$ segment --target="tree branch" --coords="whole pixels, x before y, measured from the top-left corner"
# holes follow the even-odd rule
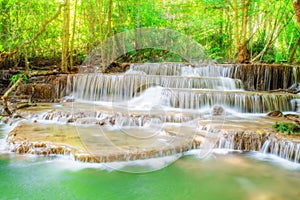
[[[290,55],[289,62],[289,63],[293,63],[294,59],[295,53],[299,44],[300,44],[300,36],[299,36],[296,41]]]
[[[9,108],[8,105],[8,98],[11,92],[12,92],[20,85],[23,80],[23,78],[21,75],[18,80],[6,91],[2,97],[3,105],[4,105],[4,109],[9,116],[13,115],[12,114],[12,113]]]
[[[294,10],[296,15],[299,28],[300,28],[300,1],[296,1],[298,2],[293,2],[293,4]]]
[[[44,32],[45,32],[47,25],[53,21],[60,15],[62,7],[66,6],[64,5],[66,4],[62,4],[60,5],[59,6],[57,12],[50,19],[45,21],[42,26],[42,27],[38,33],[30,40],[21,44],[19,47],[19,48],[23,46],[27,45],[31,43],[35,40]]]
[[[231,2],[229,1],[231,0],[226,0],[226,4],[227,2],[228,4],[231,8],[232,9],[234,10],[234,8]]]
[[[278,22],[277,19],[275,21],[273,30],[271,34],[271,36],[269,40],[261,52],[257,55],[255,55],[257,56],[250,61],[253,62],[257,60],[259,58],[263,56],[266,51],[267,51],[269,47],[278,37],[282,31],[290,22],[292,18],[291,16],[283,26],[279,26],[278,30],[275,36],[274,35],[276,30],[276,26]]]

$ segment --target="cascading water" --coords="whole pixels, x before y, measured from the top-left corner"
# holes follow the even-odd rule
[[[265,154],[269,153],[270,154],[275,155],[284,159],[299,163],[300,161],[300,141],[293,140],[289,140],[273,135],[261,135],[255,132],[250,132],[244,131],[246,132],[234,132],[221,136],[218,142],[218,148],[225,149],[230,149],[246,151],[259,151]]]
[[[71,94],[76,101],[93,102],[97,106],[102,106],[106,107],[109,102],[113,113],[106,114],[106,118],[102,118],[98,124],[106,124],[115,125],[119,127],[149,127],[163,123],[171,122],[177,124],[189,122],[196,119],[207,120],[206,115],[210,116],[210,121],[213,115],[220,115],[233,113],[240,116],[247,114],[264,113],[275,110],[286,111],[296,111],[298,96],[279,93],[245,91],[242,80],[232,78],[240,76],[249,87],[249,83],[253,84],[250,79],[245,82],[245,77],[241,77],[240,73],[240,69],[246,66],[222,66],[224,67],[210,65],[192,66],[174,63],[159,64],[132,64],[129,70],[123,74],[96,74],[90,73],[86,74],[70,75],[68,79],[67,91]],[[250,151],[249,150],[261,151],[267,153],[272,153],[290,160],[293,159],[299,163],[299,144],[291,148],[291,144],[285,145],[284,150],[277,150],[281,152],[275,153],[276,145],[278,149],[282,149],[283,144],[274,143],[272,150],[267,150],[272,142],[268,139],[262,139],[258,134],[244,134],[242,139],[236,139],[236,136],[228,135],[224,140],[223,136],[218,143],[218,148],[225,148]],[[272,72],[276,77],[274,70],[269,68],[264,71],[263,77],[264,87],[268,89],[275,87],[273,82],[268,76],[268,72]],[[260,72],[262,68],[256,67],[257,72]],[[257,80],[257,85],[260,81],[261,80]]]
[[[267,91],[281,88],[286,89],[292,85],[300,81],[298,77],[292,74],[299,74],[300,69],[299,67],[295,67],[283,65],[274,66],[261,64],[253,65],[235,65],[231,64],[225,65],[214,65],[198,64],[193,67],[189,65],[180,64],[176,63],[168,63],[164,64],[135,64],[131,66],[131,70],[141,71],[149,75],[156,75],[171,76],[175,75],[188,76],[204,76],[225,77],[242,80],[244,84],[245,89],[248,90]]]
[[[242,80],[229,78],[235,68],[230,67],[203,66],[196,68],[179,64],[132,64],[128,74],[116,75],[94,74],[80,74],[68,79],[68,87],[76,99],[91,101],[111,101],[115,102],[127,100],[137,97],[148,89],[159,86],[165,89],[162,92],[152,93],[154,98],[163,99],[162,106],[170,106],[175,108],[188,109],[199,109],[219,105],[230,108],[242,113],[264,113],[275,110],[288,111],[292,110],[293,105],[289,102],[298,96],[292,95],[271,93],[263,93],[244,91]],[[151,98],[148,94],[144,97]]]
[[[98,101],[103,100],[126,100],[134,97],[145,90],[151,87],[159,86],[167,88],[172,88],[176,89],[178,88],[209,89],[216,90],[214,89],[225,90],[242,90],[242,84],[240,80],[234,80],[229,78],[217,77],[191,77],[169,76],[145,75],[119,75],[87,74],[82,74],[74,77],[72,81],[74,83],[72,88],[74,92],[73,94],[76,98],[84,100]]]
[[[300,162],[300,142],[294,141],[288,141],[285,139],[279,139],[275,137],[269,137],[265,142],[261,149],[262,152],[266,153],[270,153],[274,155],[278,156],[282,158],[296,162]]]
[[[227,130],[225,126],[238,130],[244,128],[249,128],[249,123],[261,127],[271,127],[270,122],[265,126],[262,117],[267,112],[275,110],[286,111],[297,111],[297,95],[290,95],[277,93],[246,91],[243,82],[239,79],[230,78],[238,75],[238,66],[188,66],[183,64],[169,63],[165,64],[133,64],[129,70],[123,74],[102,74],[92,73],[72,75],[68,75],[66,93],[71,96],[62,99],[62,104],[36,117],[36,121],[55,121],[60,127],[66,124],[75,125],[84,133],[78,136],[92,151],[101,156],[97,160],[105,161],[141,159],[152,157],[181,153],[200,146],[204,148],[211,149],[215,147],[248,151],[261,151],[274,154],[289,160],[299,161],[300,153],[298,144],[286,143],[278,141],[270,148],[272,141],[268,139],[262,139],[260,135],[250,133],[244,134],[241,138],[227,134],[226,138],[219,139],[221,134],[219,130]],[[77,154],[74,159],[91,161],[93,159],[85,154]],[[28,149],[25,143],[20,143],[17,152],[22,152]],[[270,80],[266,85],[272,86]],[[93,134],[100,130],[100,134]],[[150,137],[149,141],[143,140]],[[198,127],[206,127],[202,130]]]

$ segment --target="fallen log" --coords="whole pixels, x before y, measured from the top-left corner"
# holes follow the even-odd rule
[[[20,85],[23,80],[23,78],[21,75],[18,80],[7,90],[1,98],[3,102],[4,111],[10,116],[12,115],[12,113],[8,106],[8,98],[10,94],[11,93]]]
[[[56,70],[52,70],[54,71],[33,71],[28,74],[29,79],[30,78],[36,76],[42,76],[53,75],[62,74],[62,73]]]
[[[29,103],[23,103],[17,106],[17,110],[24,108],[35,106],[37,106],[37,104]]]

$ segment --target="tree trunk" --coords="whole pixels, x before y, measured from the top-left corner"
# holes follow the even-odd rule
[[[249,5],[250,7],[251,0],[240,0],[241,2],[241,6],[239,6],[238,0],[233,0],[233,4],[230,0],[225,0],[233,11],[234,15],[234,35],[235,45],[237,49],[237,61],[238,63],[242,63],[246,62],[247,58],[247,32]],[[239,19],[240,9],[241,11],[242,17],[240,18]]]
[[[27,53],[27,49],[25,47],[24,49],[23,53],[24,51],[24,56],[25,70],[27,73],[29,70],[29,65]]]
[[[99,48],[100,50],[102,70],[104,72],[106,68],[105,61],[105,53],[103,47],[103,40],[105,39],[104,28],[104,21],[105,23],[104,14],[104,6],[103,1],[99,0],[97,0],[98,10],[97,17],[98,15],[99,26],[99,30],[100,34],[98,39],[100,43],[100,47]]]
[[[294,2],[293,3],[294,10],[296,15],[299,28],[300,28],[300,0],[298,0]],[[294,46],[290,55],[289,63],[292,63],[294,60],[294,56],[296,52],[297,48],[298,44],[299,46],[300,40],[300,36],[299,36]]]
[[[244,63],[247,59],[247,50],[246,43],[242,43],[244,44],[240,44],[237,49],[238,49],[237,62],[240,63]]]
[[[271,32],[270,37],[262,51],[251,60],[251,62],[253,62],[260,58],[264,57],[263,56],[271,45],[272,45],[279,36],[282,31],[290,22],[292,18],[287,19],[286,23],[278,27],[278,21],[282,20],[282,16],[275,20],[272,31]],[[277,27],[277,31],[276,29]]]
[[[290,55],[289,62],[290,64],[293,63],[295,54],[298,46],[300,42],[300,36],[299,36],[296,41]]]
[[[77,10],[77,6],[78,0],[75,0],[75,4],[74,7],[75,5],[74,14],[73,22],[72,35],[71,40],[70,55],[70,70],[73,70],[73,64],[74,66],[73,62],[74,50],[75,34],[76,28]]]
[[[112,0],[109,0],[108,16],[107,21],[107,35],[110,36],[111,29],[112,25],[112,19],[111,21],[112,15],[113,4]]]
[[[98,41],[97,34],[96,35],[97,31],[97,10],[93,1],[89,0],[88,1],[87,15],[88,25],[88,38],[87,51],[89,52],[93,50],[98,44],[97,41]]]
[[[295,11],[295,13],[297,17],[298,26],[300,27],[300,0],[295,1],[297,2],[293,2],[293,6]]]
[[[70,53],[69,50],[69,46],[70,28],[70,0],[65,0],[64,2],[65,4],[63,20],[63,27],[62,32],[63,30],[62,36],[63,34],[62,41],[62,53],[61,70],[63,72],[67,72],[68,70]]]

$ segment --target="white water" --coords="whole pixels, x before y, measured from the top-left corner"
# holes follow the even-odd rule
[[[269,94],[265,93],[251,92],[244,91],[242,82],[240,80],[228,78],[232,73],[232,67],[203,66],[196,68],[179,64],[132,64],[130,70],[124,74],[118,75],[90,74],[79,74],[68,78],[68,90],[76,100],[94,102],[125,102],[128,109],[137,109],[148,110],[154,107],[164,107],[186,109],[195,109],[199,110],[216,105],[242,113],[266,113],[273,110],[290,111],[297,109],[297,101],[291,101],[296,97],[292,95]]]

